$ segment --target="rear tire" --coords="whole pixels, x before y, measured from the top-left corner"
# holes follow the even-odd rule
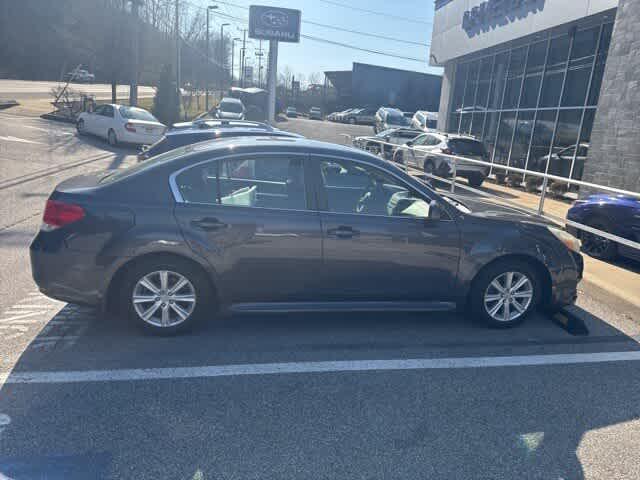
[[[481,187],[482,183],[483,183],[485,178],[483,175],[479,174],[472,174],[474,175],[469,175],[468,179],[467,177],[468,182],[471,187],[477,188]]]
[[[495,328],[510,328],[521,324],[531,312],[535,310],[540,300],[542,291],[542,283],[535,268],[528,263],[520,260],[505,260],[494,263],[482,270],[473,281],[469,298],[469,306],[472,313],[490,327]],[[522,281],[522,285],[517,285]]]
[[[118,145],[118,140],[115,132],[112,128],[108,131],[107,140],[109,144],[109,145],[114,147]]]
[[[204,272],[187,261],[170,257],[152,257],[141,261],[127,271],[121,284],[119,302],[126,310],[129,319],[139,327],[147,332],[158,335],[173,335],[185,332],[192,328],[206,313],[211,311],[213,293],[208,278]],[[160,272],[168,272],[165,286],[162,289],[162,278]],[[176,288],[181,279],[185,279],[187,283],[172,293],[172,288]],[[152,315],[145,320],[142,315],[154,307]],[[167,311],[167,317],[163,317],[163,310]],[[148,286],[155,287],[157,291],[151,290]],[[137,300],[134,304],[134,295]]]

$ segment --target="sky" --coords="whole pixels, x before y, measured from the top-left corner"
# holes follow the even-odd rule
[[[268,5],[298,9],[302,12],[302,34],[313,36],[372,50],[418,59],[418,61],[402,59],[364,52],[302,38],[300,43],[280,43],[278,65],[280,71],[287,66],[296,74],[308,75],[313,72],[319,73],[330,70],[350,70],[353,62],[357,62],[430,73],[441,73],[442,69],[428,66],[429,48],[434,10],[434,0],[330,0],[326,2],[322,0],[228,0],[223,2],[197,0],[201,5],[217,4],[220,13],[248,19],[247,7],[251,4]],[[415,45],[339,31],[305,23],[305,20],[347,29],[389,37],[422,44]],[[212,29],[221,23],[236,23],[225,30],[230,34],[234,31],[234,36],[243,37],[238,29],[247,25],[213,14]],[[258,48],[258,40],[252,40],[247,50],[250,57],[253,53],[253,48]],[[356,10],[348,6],[379,12],[380,15]],[[393,16],[408,18],[414,21],[400,19]],[[239,8],[230,4],[245,7]]]

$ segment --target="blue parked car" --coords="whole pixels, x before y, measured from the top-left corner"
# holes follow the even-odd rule
[[[627,196],[620,196],[605,194],[592,195],[585,199],[576,201],[567,214],[568,220],[586,225],[640,243],[640,199]],[[578,231],[573,227],[567,227],[568,231],[582,240],[582,251],[593,257],[605,260],[612,260],[619,255],[640,260],[640,251],[606,239],[585,231]]]

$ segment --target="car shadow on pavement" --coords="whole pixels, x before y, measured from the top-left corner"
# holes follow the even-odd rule
[[[620,457],[624,442],[617,435],[639,425],[640,372],[636,368],[621,376],[619,363],[590,365],[542,366],[278,375],[184,380],[65,384],[6,384],[0,388],[0,412],[12,420],[1,432],[0,472],[10,478],[102,478],[125,468],[130,478],[249,478],[251,472],[263,472],[255,478],[402,478],[585,479],[583,466]],[[573,337],[542,315],[533,316],[517,330],[488,330],[461,313],[399,313],[227,314],[207,321],[188,334],[175,337],[149,337],[119,315],[101,316],[96,310],[68,305],[50,320],[49,326],[65,326],[66,330],[43,329],[15,364],[14,372],[130,369],[259,363],[378,359],[460,357],[639,350],[637,342],[600,318],[583,311],[598,337]],[[608,446],[604,453],[593,446],[604,438]]]

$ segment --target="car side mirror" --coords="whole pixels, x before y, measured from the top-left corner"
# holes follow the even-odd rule
[[[411,147],[415,144],[414,143],[413,141],[408,141],[407,143],[406,141],[406,146]]]

